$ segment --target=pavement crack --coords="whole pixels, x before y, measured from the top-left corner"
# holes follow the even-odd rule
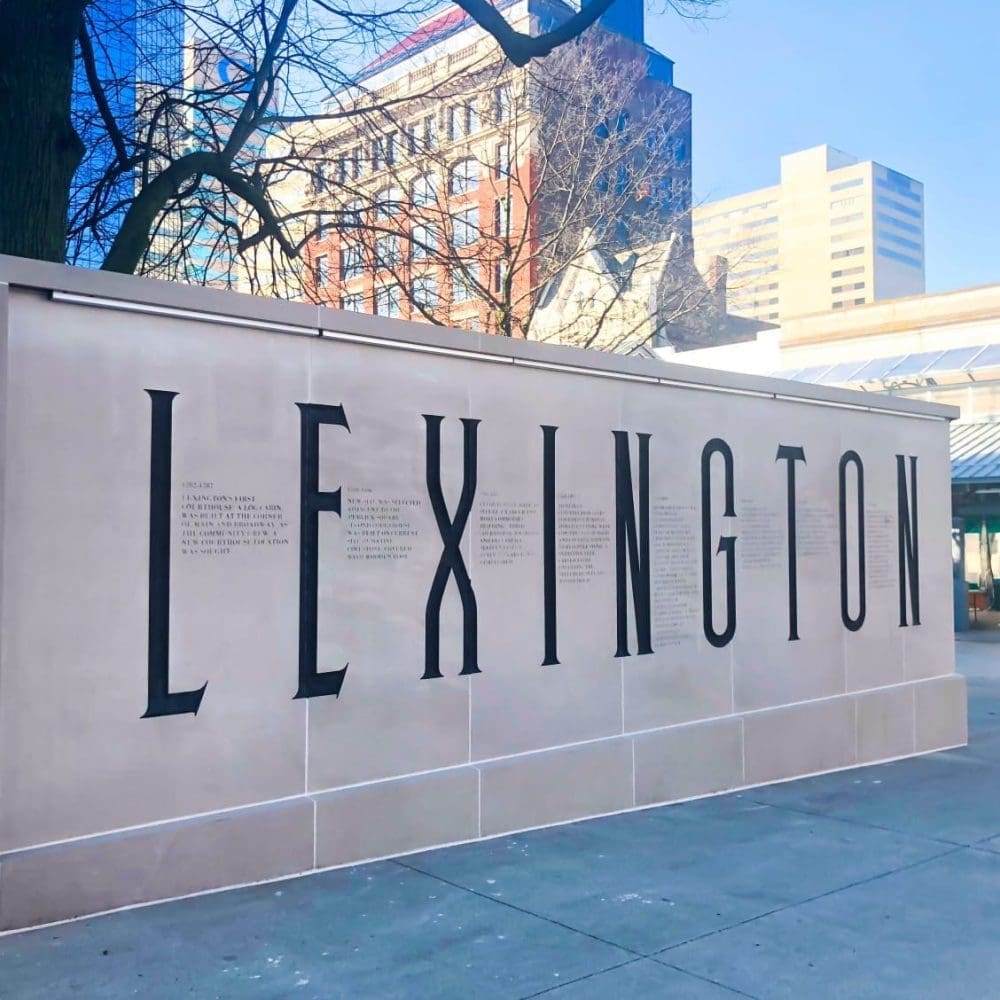
[[[749,799],[752,803],[811,817],[844,823],[866,829],[872,829],[908,837],[914,840],[943,845],[950,847],[959,848],[969,846],[968,844],[943,838],[915,834],[895,828],[863,821],[851,818],[836,816],[816,810],[812,810],[799,806],[775,803],[757,799]]]
[[[773,915],[817,901],[857,887],[875,882],[890,876],[928,864],[957,853],[972,849],[965,845],[958,845],[947,851],[858,880],[797,901],[791,902],[726,926],[714,929],[669,946],[650,954],[651,959],[692,943],[710,938],[753,923]]]
[[[638,958],[647,958],[647,954],[573,926],[546,915],[538,913],[510,902],[453,881],[405,862],[399,858],[390,860],[395,864],[414,872],[429,877],[454,888],[515,911],[547,922],[568,931],[585,936],[596,942],[612,947]]]

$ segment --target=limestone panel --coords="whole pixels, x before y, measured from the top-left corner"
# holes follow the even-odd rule
[[[475,768],[467,767],[351,788],[316,796],[317,866],[322,868],[395,854],[402,854],[437,845],[475,839],[479,829],[479,775]]]
[[[856,695],[857,715],[857,754],[859,763],[872,762],[914,753],[914,688],[910,685],[900,685],[889,688],[867,692]]]
[[[293,402],[307,392],[302,339],[42,301],[18,292],[11,315],[7,428],[6,524],[3,644],[4,687],[0,705],[0,849],[10,849],[290,795],[302,790],[304,778],[304,704],[295,702],[297,640],[298,414]],[[198,713],[143,719],[147,704],[151,401],[146,389],[177,392],[173,402],[169,680],[171,692],[207,687]],[[230,537],[226,514],[249,513],[253,528],[264,530],[263,506],[274,507],[266,538]]]
[[[309,789],[320,790],[468,762],[470,685],[481,678],[476,673],[463,675],[463,611],[454,577],[449,578],[440,605],[438,676],[425,678],[425,612],[444,546],[428,491],[428,423],[424,416],[439,417],[440,475],[448,520],[455,516],[463,486],[465,428],[461,421],[470,416],[467,370],[460,360],[430,355],[366,348],[352,344],[322,341],[312,344],[310,402],[342,406],[351,430],[336,426],[322,427],[319,462],[321,491],[341,490],[341,514],[319,513],[318,665],[323,671],[347,668],[340,695],[309,700]],[[458,548],[468,566],[470,547],[467,529]],[[480,669],[487,668],[487,650],[479,646]]]
[[[968,741],[967,720],[967,701],[966,682],[964,676],[956,675],[931,680],[914,685],[916,717],[916,752],[924,752],[965,745]]]
[[[611,735],[621,731],[621,671],[615,659],[615,591],[613,430],[620,420],[621,384],[607,379],[581,379],[582,387],[544,371],[490,365],[472,381],[472,409],[481,420],[482,457],[476,503],[470,520],[471,570],[478,603],[482,673],[471,682],[471,742],[473,759],[479,760]],[[558,429],[549,433],[552,482],[552,521],[545,524],[545,426]],[[554,542],[550,580],[545,584],[545,528]],[[549,594],[550,634],[546,635],[546,585]]]
[[[615,739],[585,745],[520,756],[509,760],[481,765],[481,833],[485,836],[561,822],[628,808],[633,805],[632,766],[632,744],[628,739]]]
[[[736,709],[750,710],[833,695],[844,692],[844,670],[836,568],[838,556],[836,490],[839,453],[836,434],[825,411],[793,401],[742,400],[740,448],[736,456],[736,532],[738,625],[733,642]],[[792,546],[789,519],[789,471],[794,475],[795,544],[794,591],[790,574]]]
[[[313,804],[306,799],[156,826],[150,829],[91,839],[0,856],[0,930],[29,926],[142,902],[303,872],[313,867]]]
[[[747,784],[756,784],[845,767],[856,762],[855,735],[855,706],[852,697],[839,697],[749,714],[744,717],[745,772]]]
[[[716,648],[704,638],[702,602],[701,461],[703,447],[712,437],[727,440],[738,454],[739,413],[715,407],[707,395],[638,384],[629,386],[622,426],[631,432],[630,455],[635,502],[638,510],[638,433],[649,433],[650,488],[649,509],[652,653],[639,654],[631,586],[626,589],[630,657],[622,659],[625,731],[635,731],[729,714],[733,707],[733,659],[731,646]],[[713,480],[713,536],[729,531],[722,507],[722,480],[716,465]],[[724,615],[725,580],[721,560],[715,560],[715,603],[719,622]]]
[[[635,784],[636,806],[673,801],[732,789],[743,785],[743,724],[739,717],[724,719],[674,727],[634,737],[635,751]]]

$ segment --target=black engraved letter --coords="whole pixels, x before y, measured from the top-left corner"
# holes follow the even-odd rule
[[[300,474],[301,478],[299,616],[299,683],[295,699],[330,695],[339,696],[348,665],[336,670],[319,672],[317,668],[318,562],[319,511],[328,511],[341,515],[341,489],[331,492],[319,490],[319,427],[323,424],[341,426],[350,430],[343,406],[297,403],[301,413]]]
[[[862,460],[855,451],[849,450],[842,455],[839,464],[839,516],[840,538],[840,584],[842,621],[849,630],[858,631],[864,622],[866,611],[866,571],[864,505],[864,473]],[[850,616],[848,596],[849,585],[848,578],[847,527],[846,471],[849,464],[855,467],[857,482],[857,518],[858,564],[858,614],[854,617]]]
[[[716,555],[724,552],[726,560],[726,627],[721,633],[715,631],[713,620],[712,563],[713,557],[711,536],[712,530],[711,501],[711,459],[716,452],[722,456],[724,465],[724,517],[735,517],[734,495],[733,454],[728,444],[723,439],[715,438],[708,441],[703,450],[701,462],[703,613],[703,625],[706,638],[714,647],[723,647],[731,641],[736,631],[735,549],[736,536],[720,536]]]
[[[627,622],[627,576],[631,573],[632,593],[639,656],[653,653],[651,643],[649,529],[649,446],[650,434],[637,434],[639,446],[639,517],[637,530],[633,493],[628,431],[614,431],[615,450],[616,528],[617,657],[629,656]]]
[[[544,657],[542,666],[559,664],[557,654],[556,525],[555,446],[557,427],[543,425],[543,583],[544,605]]]
[[[423,679],[441,677],[439,658],[441,601],[450,575],[454,575],[462,603],[463,619],[463,665],[459,675],[479,673],[477,646],[477,607],[475,595],[460,549],[461,540],[474,500],[477,482],[477,427],[480,420],[463,418],[464,446],[463,488],[453,521],[449,516],[441,485],[441,430],[442,416],[424,415],[426,426],[426,473],[428,492],[444,547],[428,596],[425,614],[425,668]]]
[[[804,450],[801,446],[779,445],[775,461],[787,460],[787,523],[788,545],[788,591],[789,613],[789,641],[798,640],[797,621],[797,566],[795,488],[795,461],[806,462]]]
[[[172,404],[177,392],[146,389],[151,401],[150,511],[149,548],[148,625],[148,700],[143,719],[191,713],[196,715],[208,682],[199,689],[181,692],[169,692],[170,527],[172,432]]]
[[[908,497],[905,457],[897,454],[898,557],[900,626],[907,626],[907,589],[909,594],[913,625],[920,625],[919,596],[919,563],[917,485],[917,456],[910,456],[910,480]]]

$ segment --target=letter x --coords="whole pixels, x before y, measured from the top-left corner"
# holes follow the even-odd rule
[[[428,596],[425,615],[425,668],[423,679],[442,677],[439,662],[440,636],[440,606],[449,578],[453,574],[461,597],[463,616],[463,665],[459,675],[480,673],[477,661],[477,607],[475,595],[460,549],[461,542],[475,496],[477,477],[477,426],[480,420],[462,418],[464,433],[464,460],[462,493],[453,520],[449,516],[441,484],[441,430],[442,416],[424,415],[426,426],[426,473],[428,493],[443,544],[443,551]]]

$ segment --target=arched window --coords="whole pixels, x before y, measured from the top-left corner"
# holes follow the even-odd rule
[[[474,159],[468,158],[456,163],[451,170],[450,179],[450,194],[459,195],[467,193],[475,189],[478,184],[478,164]]]
[[[436,180],[432,174],[424,174],[416,178],[412,185],[412,202],[415,207],[424,207],[433,206],[436,202]]]

